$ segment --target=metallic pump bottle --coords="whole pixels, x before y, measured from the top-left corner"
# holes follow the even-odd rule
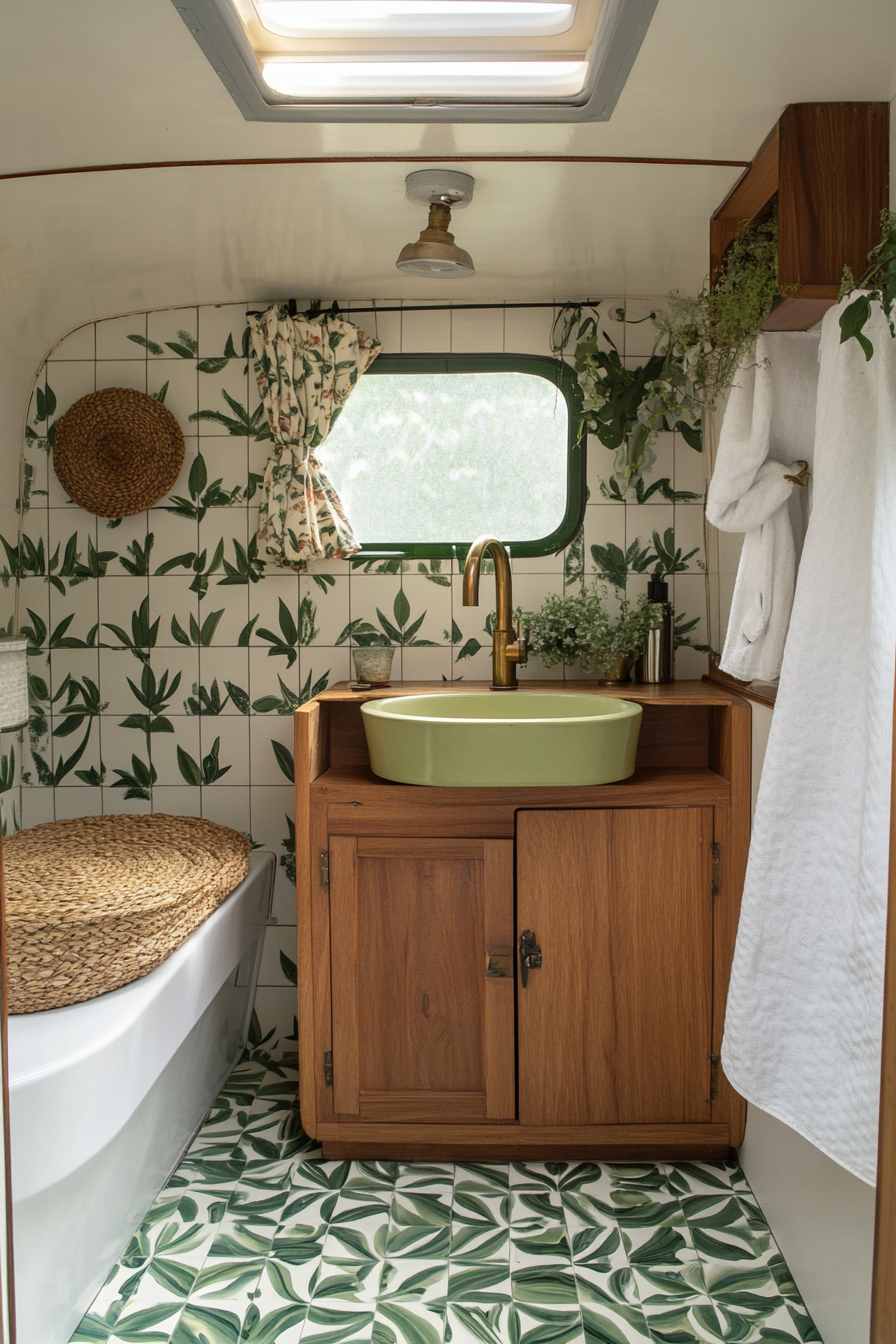
[[[668,600],[668,585],[663,579],[661,574],[657,573],[648,582],[648,600],[650,604],[650,619],[645,650],[638,660],[635,671],[637,682],[649,684],[666,683],[673,681],[673,619],[671,607]]]

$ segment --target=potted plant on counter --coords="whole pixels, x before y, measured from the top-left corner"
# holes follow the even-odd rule
[[[643,594],[633,603],[624,597],[619,600],[617,614],[612,616],[606,606],[607,588],[596,584],[575,594],[548,594],[537,612],[516,612],[524,625],[530,628],[529,651],[540,656],[545,666],[580,666],[584,672],[597,673],[599,682],[614,684],[628,682],[635,661],[644,650],[649,616],[647,597]]]

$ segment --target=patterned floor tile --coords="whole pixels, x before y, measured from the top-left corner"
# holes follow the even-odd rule
[[[811,1344],[819,1338],[740,1168],[734,1163],[424,1163],[328,1161],[300,1128],[295,1055],[278,1056],[276,1042],[254,1030],[252,1044],[222,1089],[183,1161],[152,1207],[72,1338],[80,1344],[430,1344],[720,1344]]]

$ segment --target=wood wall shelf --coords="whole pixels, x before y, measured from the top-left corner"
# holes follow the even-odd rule
[[[844,264],[858,277],[865,271],[868,251],[880,240],[880,213],[888,205],[888,104],[884,102],[799,103],[788,106],[748,169],[713,215],[710,225],[710,276],[714,276],[741,222],[766,215],[777,192],[779,236],[778,283],[785,298],[775,307],[763,327],[768,331],[807,330],[836,302]]]

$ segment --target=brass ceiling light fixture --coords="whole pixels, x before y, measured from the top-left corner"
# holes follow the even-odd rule
[[[473,262],[468,252],[456,245],[453,234],[449,230],[452,209],[463,208],[472,200],[474,180],[469,174],[443,169],[427,169],[410,174],[406,180],[406,195],[409,200],[429,204],[429,222],[417,241],[403,246],[395,267],[404,272],[442,278],[461,278],[475,274]]]

